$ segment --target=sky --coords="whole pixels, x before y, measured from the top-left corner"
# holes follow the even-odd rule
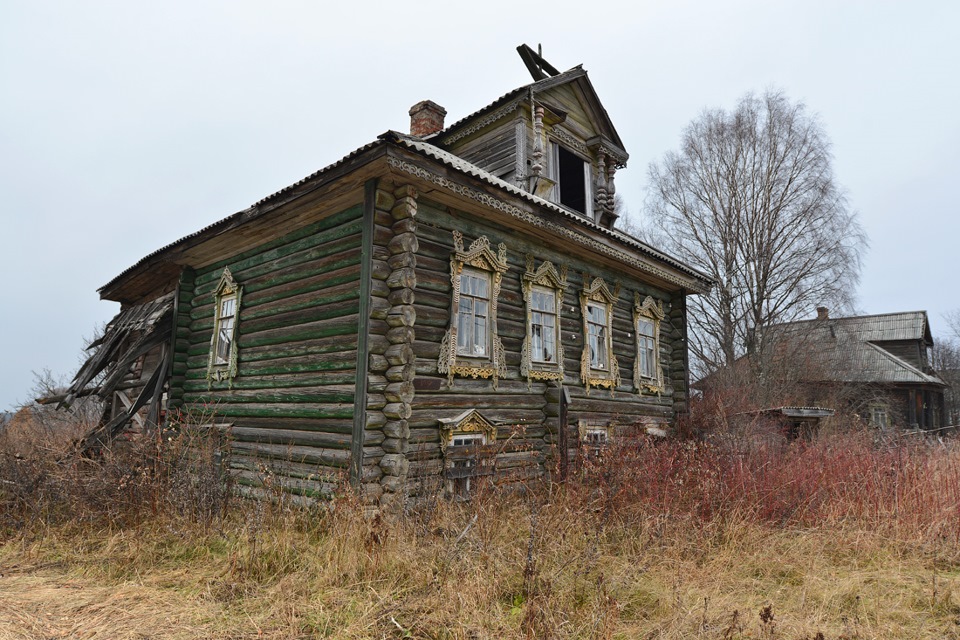
[[[0,15],[0,411],[30,400],[36,371],[70,378],[79,365],[85,341],[120,309],[117,303],[99,300],[96,289],[154,250],[238,210],[340,158],[389,129],[408,131],[408,107],[426,98],[445,106],[450,124],[531,79],[515,50],[518,44],[542,45],[544,58],[560,70],[583,64],[630,154],[629,166],[617,173],[617,189],[633,219],[640,220],[650,164],[677,147],[684,127],[707,107],[733,108],[744,93],[778,89],[819,117],[832,144],[835,174],[870,238],[857,301],[861,313],[928,310],[935,337],[947,330],[941,314],[960,307],[957,259],[960,213],[955,194],[960,166],[960,2],[858,0],[554,2],[406,2],[208,1],[2,0]]]

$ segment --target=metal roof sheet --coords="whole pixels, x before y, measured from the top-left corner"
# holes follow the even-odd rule
[[[809,361],[817,379],[841,382],[872,383],[906,383],[944,385],[940,378],[921,369],[884,348],[881,343],[907,341],[924,341],[927,329],[926,312],[918,311],[875,315],[832,318],[786,323],[771,327],[765,335],[783,348],[792,348],[803,354]]]
[[[622,243],[700,280],[708,287],[712,282],[709,276],[655,249],[649,245],[621,231],[604,227],[589,219],[553,202],[521,189],[465,160],[419,138],[395,132],[389,132],[401,146],[419,152],[456,170],[481,180],[546,209],[556,212],[580,225],[615,239]]]

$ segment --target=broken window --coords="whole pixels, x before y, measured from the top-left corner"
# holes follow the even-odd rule
[[[450,494],[456,497],[465,498],[470,496],[475,486],[475,474],[481,462],[479,458],[479,448],[485,444],[484,434],[466,434],[453,437],[453,446],[455,451],[459,448],[459,455],[451,454],[451,463],[448,475],[450,479]]]
[[[555,169],[553,177],[557,185],[557,200],[563,205],[584,215],[590,216],[590,179],[589,164],[579,156],[558,144],[554,143],[553,148],[554,152],[553,156]]]
[[[461,231],[454,230],[454,251],[451,257],[451,281],[453,286],[449,327],[442,340],[438,360],[438,372],[446,375],[451,386],[456,375],[478,378],[492,378],[495,389],[500,377],[506,375],[505,352],[497,330],[497,302],[503,274],[508,270],[506,247],[502,242],[494,252],[486,236],[479,236],[465,250]]]
[[[591,386],[601,386],[613,390],[620,385],[619,365],[613,351],[612,330],[613,309],[620,290],[619,282],[615,284],[614,291],[610,291],[602,278],[596,278],[589,282],[585,282],[584,289],[581,293],[581,309],[584,325],[584,347],[581,357],[581,378],[588,392]]]
[[[599,456],[609,443],[610,437],[610,427],[609,423],[603,423],[589,422],[581,420],[579,424],[579,432],[582,449],[584,456],[590,458]]]
[[[534,380],[563,380],[563,349],[560,337],[560,315],[567,275],[567,270],[565,266],[558,271],[550,261],[544,261],[535,269],[535,257],[527,255],[526,270],[522,277],[522,285],[526,310],[526,334],[522,348],[521,361],[521,375],[527,378],[529,384]]]
[[[464,269],[460,276],[460,298],[457,321],[457,354],[474,357],[486,356],[488,352],[490,289],[489,274],[473,269]]]
[[[229,268],[225,268],[214,294],[215,302],[214,330],[212,334],[207,376],[209,382],[231,380],[236,376],[238,351],[237,338],[237,323],[241,300],[242,288],[234,280]]]
[[[590,368],[604,371],[609,369],[609,357],[608,340],[609,336],[607,310],[605,306],[591,303],[587,305],[587,334]]]
[[[535,287],[532,292],[531,299],[531,355],[534,362],[553,363],[557,362],[557,311],[556,292],[542,287]]]
[[[639,292],[634,295],[634,321],[637,337],[636,341],[637,351],[634,369],[634,385],[636,389],[659,393],[663,388],[663,377],[659,359],[659,347],[660,323],[665,316],[661,302],[655,300],[650,296],[646,296],[641,303]]]

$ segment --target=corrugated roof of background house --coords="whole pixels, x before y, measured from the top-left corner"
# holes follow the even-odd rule
[[[813,379],[824,381],[891,384],[896,383],[944,384],[936,375],[925,372],[913,364],[883,348],[879,343],[903,341],[924,341],[929,336],[926,311],[915,311],[863,316],[818,319],[773,325],[767,332],[767,338],[781,343],[780,350],[792,347],[798,355],[802,353],[810,364]]]

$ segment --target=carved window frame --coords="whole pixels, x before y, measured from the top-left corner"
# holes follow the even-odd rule
[[[613,424],[609,422],[599,422],[580,419],[578,423],[579,440],[582,451],[588,458],[597,457],[610,445],[614,431]]]
[[[642,301],[639,293],[635,291],[633,315],[633,327],[636,334],[636,355],[634,365],[634,386],[639,392],[661,393],[664,388],[663,373],[660,358],[660,325],[665,316],[662,301],[655,300],[650,296],[646,296]],[[653,339],[654,343],[653,356],[654,360],[653,364],[654,376],[645,376],[641,370],[641,335],[639,329],[639,322],[642,318],[653,322]]]
[[[453,470],[472,469],[467,474],[458,473],[453,477],[447,477],[447,491],[451,496],[463,499],[469,498],[474,480],[492,473],[495,455],[487,448],[496,441],[497,429],[495,425],[484,417],[475,409],[471,409],[453,418],[439,419],[445,473]],[[473,458],[465,458],[461,455],[448,456],[459,449],[462,453],[464,447],[477,447]],[[458,438],[480,441],[461,445],[454,444]]]
[[[242,295],[242,286],[235,281],[228,267],[225,266],[218,284],[213,293],[214,301],[214,320],[208,359],[207,375],[208,385],[214,381],[221,382],[227,379],[232,384],[233,378],[237,375],[238,357],[238,329]],[[226,362],[218,362],[217,354],[223,302],[232,298],[235,300],[233,319],[233,324],[230,330],[230,345],[229,354]]]
[[[563,300],[567,282],[567,268],[565,264],[559,271],[550,261],[543,261],[539,268],[535,268],[535,258],[527,255],[525,272],[522,276],[522,287],[526,312],[526,329],[525,336],[521,349],[521,375],[526,378],[529,386],[533,380],[546,381],[551,380],[560,381],[564,380],[564,353],[561,336],[561,323]],[[556,323],[555,328],[556,362],[550,363],[537,361],[533,359],[532,348],[533,293],[536,286],[552,290],[555,298],[555,313]]]
[[[613,315],[614,307],[620,291],[620,282],[616,283],[612,292],[602,278],[598,277],[588,282],[588,277],[584,275],[584,287],[580,294],[581,312],[583,320],[583,337],[584,343],[581,358],[581,379],[588,394],[591,386],[608,388],[613,392],[621,383],[619,367],[613,348]],[[605,347],[609,366],[607,370],[592,368],[590,356],[589,319],[588,308],[591,304],[602,305],[606,311],[606,342]]]
[[[498,246],[498,251],[494,252],[487,237],[481,235],[471,243],[468,249],[464,249],[463,236],[459,230],[453,230],[454,251],[450,259],[452,294],[450,316],[450,325],[442,340],[438,360],[438,372],[448,376],[448,385],[452,387],[454,375],[476,378],[492,378],[494,389],[498,386],[499,378],[506,376],[506,361],[504,348],[497,331],[497,306],[503,275],[508,269],[506,246],[502,242]],[[488,330],[490,349],[483,357],[476,358],[458,353],[457,324],[459,315],[461,276],[465,267],[488,272],[491,277],[491,294],[489,303]]]

